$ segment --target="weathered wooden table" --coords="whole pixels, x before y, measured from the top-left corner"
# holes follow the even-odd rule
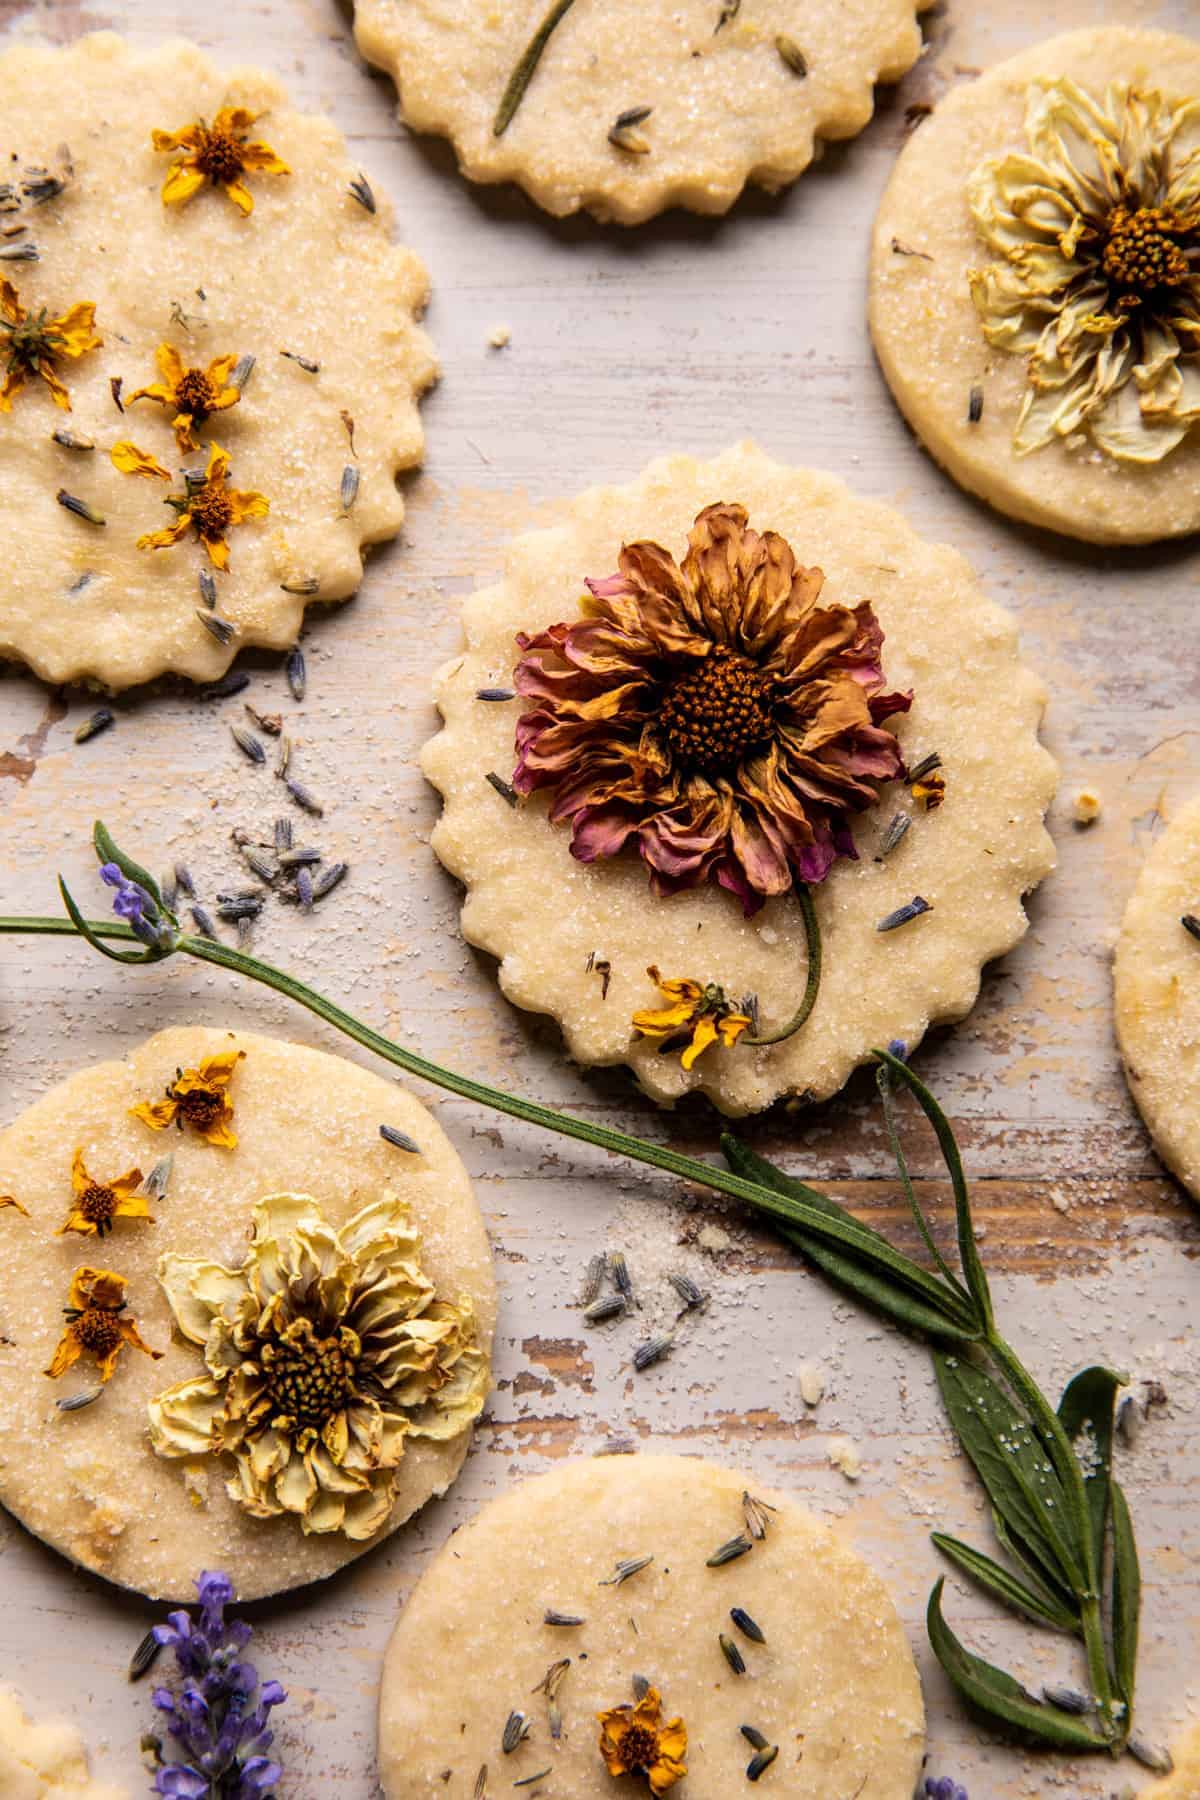
[[[393,90],[361,65],[338,0],[261,0],[182,12],[160,0],[0,0],[0,25],[60,41],[110,25],[147,44],[182,26],[220,58],[270,65],[305,107],[331,111],[434,277],[429,321],[445,376],[425,408],[429,444],[403,540],[373,558],[357,599],[309,622],[309,695],[296,721],[309,785],[335,798],[321,836],[353,869],[340,894],[310,918],[276,909],[258,933],[261,950],[440,1060],[540,1098],[708,1153],[714,1124],[700,1109],[657,1116],[616,1071],[586,1077],[565,1063],[553,1029],[513,1012],[457,931],[458,894],[427,848],[435,806],[415,761],[434,724],[428,676],[458,646],[458,597],[496,573],[504,540],[554,497],[630,474],[663,449],[708,452],[747,434],[780,458],[824,465],[968,554],[993,595],[1019,613],[1026,652],[1053,692],[1045,734],[1064,771],[1053,821],[1061,866],[1032,901],[1028,939],[989,974],[973,1017],[924,1046],[919,1063],[960,1130],[1009,1333],[1047,1385],[1102,1357],[1167,1390],[1123,1468],[1140,1531],[1146,1588],[1141,1724],[1158,1741],[1200,1710],[1200,1364],[1194,1342],[1200,1216],[1158,1165],[1124,1088],[1111,1035],[1109,956],[1124,900],[1161,817],[1200,783],[1200,679],[1193,645],[1200,552],[1190,545],[1103,556],[1008,524],[954,490],[911,440],[877,374],[864,325],[864,269],[871,214],[905,132],[905,111],[1052,29],[1102,20],[1185,27],[1190,0],[1030,0],[938,6],[927,18],[928,54],[867,129],[776,201],[750,195],[723,221],[671,216],[633,233],[544,218],[513,191],[468,189],[443,144],[412,141],[395,123]],[[279,1722],[288,1800],[373,1794],[375,1696],[381,1654],[402,1599],[453,1525],[514,1479],[625,1433],[647,1446],[713,1455],[787,1486],[827,1516],[848,1514],[853,1535],[891,1583],[920,1656],[930,1711],[931,1771],[957,1774],[977,1800],[1058,1793],[1098,1800],[1137,1780],[1137,1768],[1026,1757],[975,1729],[952,1698],[924,1643],[923,1604],[939,1564],[927,1538],[934,1524],[988,1542],[979,1491],[946,1435],[925,1354],[839,1299],[738,1211],[435,1095],[430,1099],[472,1170],[493,1237],[503,1301],[495,1392],[468,1468],[448,1500],[323,1589],[256,1609],[262,1663],[292,1694]],[[228,830],[261,806],[226,729],[241,707],[166,688],[121,699],[116,729],[79,748],[71,731],[95,702],[7,670],[0,685],[3,910],[53,910],[55,869],[85,882],[89,822],[98,811],[157,866],[184,854],[211,891],[233,869]],[[239,1022],[341,1050],[341,1041],[266,992],[174,964],[129,978],[79,945],[5,941],[0,1039],[4,1119],[65,1073],[175,1021]],[[104,1773],[143,1792],[136,1742],[152,1719],[146,1687],[129,1689],[124,1670],[151,1610],[81,1574],[0,1518],[0,1680],[15,1680],[33,1709],[76,1715]],[[867,1079],[814,1115],[779,1113],[750,1137],[907,1237]],[[713,1287],[713,1301],[667,1362],[634,1376],[628,1356],[679,1260]],[[948,1614],[983,1654],[1011,1654],[1030,1683],[1077,1670],[1055,1640],[1012,1631],[952,1579]],[[587,1331],[573,1302],[588,1254],[622,1246],[648,1302],[640,1324]],[[290,705],[278,662],[254,656],[252,700]],[[1104,795],[1103,819],[1086,834],[1072,826],[1070,797],[1085,780]],[[856,1485],[829,1464],[836,1436],[852,1437],[864,1462]],[[799,1368],[823,1369],[826,1395],[815,1410],[801,1403]],[[499,323],[512,327],[509,348],[488,346]]]

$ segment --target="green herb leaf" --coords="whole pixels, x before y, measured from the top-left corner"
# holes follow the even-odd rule
[[[830,1274],[869,1301],[915,1327],[963,1342],[978,1337],[978,1327],[969,1302],[892,1246],[882,1234],[854,1219],[853,1215],[829,1197],[789,1177],[771,1163],[753,1153],[730,1133],[723,1133],[721,1143],[726,1159],[736,1173],[784,1197],[791,1196],[855,1227],[854,1240],[835,1246],[816,1240],[802,1221],[777,1223],[777,1228]]]
[[[1114,1480],[1110,1489],[1113,1554],[1111,1601],[1111,1632],[1114,1672],[1118,1693],[1131,1716],[1134,1700],[1136,1663],[1139,1635],[1141,1592],[1140,1568],[1130,1511],[1122,1489]]]
[[[573,4],[573,0],[556,0],[516,65],[503,94],[493,124],[493,135],[498,138],[506,131],[520,105],[550,39],[562,19]]]
[[[1042,1568],[1031,1550],[1022,1544],[993,1506],[990,1510],[993,1530],[1000,1546],[1019,1569],[1028,1585],[1038,1592],[1044,1591],[1049,1598],[1051,1605],[1060,1607],[1072,1614],[1077,1629],[1079,1624],[1079,1603],[1073,1591],[1051,1572]]]
[[[943,1619],[941,1606],[944,1578],[939,1579],[932,1591],[926,1612],[929,1640],[941,1666],[957,1690],[979,1711],[1024,1736],[1059,1750],[1100,1752],[1109,1748],[1109,1742],[1088,1719],[1034,1699],[1011,1675],[967,1651]]]
[[[1010,1608],[1062,1631],[1077,1634],[1080,1628],[1079,1618],[1051,1596],[1040,1584],[1036,1590],[1015,1577],[1010,1572],[983,1553],[946,1534],[935,1532],[930,1535],[933,1543],[958,1569],[978,1586]]]
[[[905,1062],[885,1050],[876,1049],[873,1053],[914,1095],[933,1128],[952,1184],[955,1201],[959,1251],[966,1283],[986,1326],[990,1327],[993,1315],[988,1283],[975,1238],[965,1174],[953,1132],[942,1110],[930,1092]]]
[[[1039,1438],[999,1385],[985,1371],[962,1359],[935,1352],[935,1369],[944,1404],[965,1451],[975,1467],[994,1507],[1045,1567],[1077,1592],[1083,1580],[1080,1558],[1070,1530],[1070,1516],[1064,1490]]]
[[[166,907],[158,884],[154,877],[119,848],[102,822],[96,820],[93,829],[93,843],[96,855],[101,864],[113,862],[127,879],[137,883],[151,896],[157,909],[167,918],[174,919]]]
[[[948,1283],[966,1298],[971,1298],[945,1260],[933,1237],[924,1212],[917,1198],[897,1128],[892,1100],[890,1071],[886,1064],[881,1063],[876,1070],[876,1083],[882,1106],[889,1143],[912,1214],[928,1250]]]
[[[1108,1516],[1112,1450],[1116,1395],[1127,1378],[1102,1366],[1091,1366],[1075,1376],[1065,1390],[1058,1408],[1058,1414],[1081,1467],[1091,1523],[1094,1567],[1098,1573],[1102,1568]],[[1085,1448],[1082,1455],[1079,1448],[1081,1440]]]

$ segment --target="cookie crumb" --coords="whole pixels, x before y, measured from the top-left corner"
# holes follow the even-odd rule
[[[498,350],[507,347],[511,341],[511,328],[506,324],[497,324],[491,330],[488,337],[488,342],[491,347]]]
[[[1081,827],[1090,826],[1100,818],[1102,811],[1102,803],[1100,795],[1094,790],[1089,788],[1082,788],[1075,794],[1073,804],[1073,815],[1076,824]]]
[[[861,1475],[863,1466],[861,1456],[857,1447],[849,1437],[836,1437],[830,1441],[827,1450],[828,1461],[850,1481],[857,1481]]]
[[[803,1363],[799,1372],[799,1385],[801,1398],[806,1407],[813,1408],[818,1406],[825,1393],[825,1380],[823,1372],[817,1365],[810,1363]]]

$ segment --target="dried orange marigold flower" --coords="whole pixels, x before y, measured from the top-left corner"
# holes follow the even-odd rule
[[[176,1078],[166,1089],[164,1099],[154,1102],[141,1102],[131,1109],[132,1115],[156,1130],[166,1129],[173,1124],[181,1130],[187,1125],[211,1145],[233,1149],[238,1138],[230,1126],[235,1111],[227,1091],[238,1063],[246,1056],[243,1050],[220,1053],[205,1059],[197,1069],[177,1070]]]
[[[87,1170],[81,1148],[74,1153],[71,1177],[74,1199],[66,1220],[56,1235],[72,1232],[102,1237],[112,1230],[116,1219],[124,1217],[153,1221],[146,1194],[139,1192],[143,1175],[139,1168],[133,1168],[123,1175],[104,1181],[96,1181]]]
[[[646,1778],[653,1795],[660,1796],[686,1775],[687,1730],[681,1717],[664,1722],[661,1717],[661,1698],[656,1688],[650,1687],[634,1708],[626,1704],[602,1712],[598,1716],[601,1727],[600,1748],[610,1775],[640,1774]]]
[[[112,1271],[80,1266],[72,1278],[67,1308],[63,1309],[68,1323],[45,1374],[53,1379],[62,1376],[85,1352],[97,1361],[101,1382],[111,1379],[122,1347],[127,1344],[159,1361],[163,1353],[151,1349],[142,1339],[133,1319],[125,1316],[126,1284],[124,1278]]]
[[[291,174],[290,168],[266,143],[249,140],[247,134],[259,115],[244,108],[226,107],[217,112],[211,125],[200,119],[174,133],[155,129],[152,134],[153,149],[162,153],[181,152],[172,163],[162,186],[162,201],[168,205],[183,205],[208,183],[221,188],[245,216],[253,210],[253,197],[241,178],[248,171],[277,175]]]
[[[71,411],[69,395],[56,371],[56,362],[63,357],[75,359],[103,344],[94,329],[94,302],[78,303],[59,316],[48,317],[45,307],[35,314],[25,309],[12,282],[0,277],[0,358],[4,363],[4,378],[0,386],[0,412],[10,412],[12,398],[25,384],[30,375],[37,375],[46,383],[57,406]]]

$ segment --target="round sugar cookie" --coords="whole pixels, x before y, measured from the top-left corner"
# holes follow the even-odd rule
[[[167,1303],[202,1262],[206,1293],[235,1321],[249,1283],[234,1276],[251,1254],[256,1207],[270,1196],[308,1195],[325,1224],[302,1226],[310,1251],[293,1265],[321,1271],[321,1298],[359,1333],[359,1344],[326,1327],[266,1351],[278,1373],[267,1390],[266,1423],[291,1409],[297,1427],[329,1415],[306,1382],[345,1374],[356,1398],[380,1376],[379,1338],[396,1325],[391,1300],[370,1319],[357,1298],[395,1264],[361,1246],[372,1233],[352,1225],[363,1209],[387,1203],[416,1230],[418,1245],[403,1252],[402,1297],[419,1331],[435,1336],[447,1302],[470,1321],[472,1350],[485,1389],[496,1296],[485,1230],[464,1167],[433,1116],[394,1083],[337,1056],[255,1034],[188,1026],[161,1032],[124,1058],[84,1069],[47,1093],[0,1135],[0,1190],[18,1204],[0,1209],[0,1236],[7,1275],[0,1311],[0,1500],[28,1529],[74,1561],[151,1597],[188,1601],[200,1569],[227,1571],[241,1600],[280,1592],[335,1572],[452,1484],[470,1447],[470,1421],[451,1435],[410,1435],[394,1463],[394,1503],[370,1538],[352,1537],[311,1513],[279,1509],[278,1442],[265,1433],[249,1445],[262,1478],[255,1511],[229,1495],[244,1477],[242,1458],[210,1451],[198,1430],[186,1455],[159,1456],[151,1442],[151,1402],[209,1376],[204,1344],[183,1333],[181,1321],[194,1330],[202,1307]],[[55,1380],[45,1373],[71,1323],[63,1315],[79,1268],[113,1272],[126,1282],[124,1314],[156,1361],[125,1334],[111,1379],[102,1383],[97,1358],[87,1352]],[[96,1212],[93,1188],[140,1169],[146,1176],[165,1155],[174,1155],[164,1196],[141,1201],[155,1222],[120,1208],[106,1235],[57,1234],[73,1210]],[[171,1107],[164,1090],[196,1090],[184,1075],[224,1058],[216,1107],[184,1106],[181,1130],[160,1117],[158,1130],[130,1111],[135,1106]],[[266,1248],[255,1264],[264,1304],[280,1286],[268,1273],[283,1260]],[[94,1403],[64,1412],[57,1402],[100,1389]],[[229,1382],[245,1379],[245,1363],[228,1353]],[[403,1133],[412,1149],[383,1140],[381,1124]],[[243,1391],[258,1412],[260,1392],[251,1381]],[[77,1151],[87,1178],[71,1180]],[[339,1234],[340,1252],[329,1254],[330,1230]],[[275,1246],[296,1241],[280,1229]]]
[[[896,81],[915,63],[922,45],[916,18],[926,0],[817,0],[799,11],[785,0],[609,0],[602,7],[593,0],[518,0],[486,8],[461,0],[355,0],[355,36],[361,54],[390,73],[399,90],[402,119],[413,129],[450,138],[465,176],[476,182],[517,181],[542,209],[560,217],[585,207],[599,219],[634,225],[675,204],[702,213],[724,213],[749,181],[774,192],[797,178],[829,140],[854,137],[872,117],[874,83]],[[558,17],[518,106],[504,125],[512,101],[511,78],[544,23]]]
[[[1200,147],[1200,41],[1157,31],[1102,27],[1075,31],[1036,45],[949,93],[904,146],[878,211],[871,258],[870,323],[877,354],[895,398],[923,444],[963,487],[1018,519],[1097,543],[1141,543],[1192,532],[1200,525],[1200,388],[1194,353],[1200,343],[1200,206],[1195,175]],[[1109,164],[1107,181],[1098,174],[1099,144]],[[1074,325],[1060,340],[1059,321]]]
[[[1019,659],[1015,623],[985,597],[959,554],[920,540],[893,509],[856,497],[831,476],[778,464],[749,444],[705,462],[678,455],[654,462],[629,486],[594,489],[565,505],[558,525],[513,541],[502,580],[466,602],[466,650],[439,672],[435,694],[445,725],[423,752],[423,768],[445,802],[431,842],[440,860],[467,887],[461,925],[468,940],[498,958],[501,987],[516,1005],[557,1018],[572,1056],[583,1064],[629,1063],[645,1092],[665,1103],[698,1088],[730,1115],[746,1114],[789,1094],[822,1099],[836,1092],[876,1045],[917,1042],[931,1023],[962,1018],[977,998],[982,964],[1015,945],[1027,927],[1021,899],[1053,867],[1053,849],[1042,820],[1055,787],[1056,767],[1038,739],[1044,687]],[[753,995],[763,1032],[791,1019],[806,983],[805,931],[794,892],[769,899],[753,917],[715,880],[658,898],[631,840],[619,854],[578,860],[569,823],[551,824],[546,788],[524,798],[496,790],[514,779],[516,726],[533,701],[512,695],[519,636],[578,618],[586,578],[606,590],[622,545],[648,538],[679,560],[698,515],[716,501],[745,507],[753,533],[778,532],[805,568],[825,572],[818,605],[849,609],[871,602],[883,632],[882,665],[887,688],[913,699],[878,728],[893,777],[874,784],[878,803],[850,820],[856,862],[843,854],[812,890],[823,943],[823,974],[815,1010],[797,1034],[771,1048],[714,1041],[686,1069],[679,1045],[634,1031],[633,1015],[665,1006],[650,974],[719,988],[734,1007]],[[896,779],[896,751],[912,769],[939,755],[945,800]],[[885,931],[878,928],[918,896],[930,909]]]
[[[204,682],[222,674],[243,645],[283,648],[297,639],[307,601],[344,599],[360,583],[363,547],[396,534],[405,513],[395,476],[419,463],[423,439],[416,401],[436,375],[430,342],[416,323],[429,288],[420,260],[391,241],[392,206],[363,180],[333,122],[293,111],[275,79],[254,69],[217,70],[195,46],[178,41],[144,52],[102,33],[61,49],[13,45],[0,54],[0,110],[5,120],[6,167],[0,174],[1,278],[12,285],[8,302],[0,299],[0,383],[18,330],[41,313],[75,327],[54,350],[50,371],[71,403],[64,411],[46,380],[22,362],[23,385],[0,401],[0,524],[7,549],[0,584],[0,655],[26,663],[48,682],[87,681],[118,690],[171,671]],[[265,499],[240,502],[224,528],[228,572],[214,565],[198,525],[163,502],[188,497],[183,469],[206,474],[214,444],[228,455],[227,477],[201,521],[219,529],[231,494]],[[195,153],[222,177],[246,154],[250,165],[232,181],[205,177],[186,145],[155,150],[152,133],[181,134],[203,119],[213,131],[222,114],[231,125],[217,151]],[[110,458],[117,444],[132,444],[150,460],[148,474],[119,472]],[[183,519],[181,541],[154,549],[137,543]],[[203,182],[187,199],[163,201],[167,180],[177,194]]]
[[[1200,1200],[1200,941],[1181,922],[1188,917],[1200,934],[1200,796],[1177,813],[1153,845],[1125,910],[1114,965],[1116,1031],[1129,1087],[1159,1155],[1193,1197]]]
[[[714,1795],[741,1791],[755,1749],[740,1728],[747,1725],[779,1753],[763,1774],[764,1787],[798,1800],[911,1800],[924,1750],[923,1704],[913,1657],[888,1591],[845,1540],[781,1493],[760,1489],[752,1479],[697,1459],[642,1456],[570,1461],[503,1494],[455,1534],[412,1592],[384,1660],[380,1704],[380,1778],[387,1800],[461,1799],[510,1791],[513,1784],[546,1770],[545,1791],[588,1800],[648,1792],[644,1779],[614,1785],[600,1752],[598,1715],[632,1705],[645,1682],[661,1703],[660,1727],[682,1719],[686,1750],[676,1734],[662,1748],[688,1769],[679,1794]],[[513,1712],[525,1715],[529,1730],[506,1755],[501,1743]],[[748,1534],[747,1479],[760,1506],[752,1514],[765,1536]],[[720,1644],[724,1636],[746,1671],[735,1675]],[[570,1665],[546,1685],[548,1669],[566,1660]],[[561,1717],[558,1737],[551,1732],[551,1701]],[[546,1623],[548,1613],[577,1623]],[[610,1722],[620,1737],[625,1717]]]
[[[7,1800],[130,1800],[126,1789],[93,1780],[89,1773],[87,1754],[78,1730],[64,1718],[35,1721],[27,1716],[20,1698],[13,1688],[0,1688],[0,1791]]]

